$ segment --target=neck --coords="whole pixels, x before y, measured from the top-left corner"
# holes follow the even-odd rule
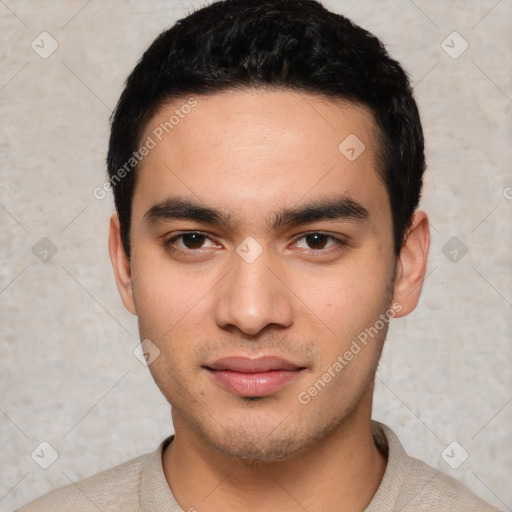
[[[302,512],[333,512],[341,509],[352,512],[364,511],[377,491],[383,476],[386,465],[385,458],[376,447],[371,433],[371,394],[361,400],[358,408],[339,426],[308,450],[290,458],[270,464],[250,464],[221,454],[211,445],[188,428],[179,416],[173,414],[176,437],[163,453],[163,464],[165,476],[176,500],[185,511],[218,512],[255,512],[259,511]]]

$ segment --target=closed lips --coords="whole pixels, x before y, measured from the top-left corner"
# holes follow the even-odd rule
[[[209,370],[224,370],[243,373],[262,373],[272,371],[292,371],[299,370],[304,368],[281,358],[275,357],[261,357],[256,359],[234,356],[236,357],[230,357],[222,358],[206,366]]]

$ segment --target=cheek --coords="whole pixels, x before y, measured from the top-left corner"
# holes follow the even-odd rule
[[[331,338],[335,335],[338,341],[332,345],[332,350],[338,350],[377,318],[382,311],[386,289],[388,285],[385,269],[373,263],[373,272],[369,272],[364,264],[364,256],[354,257],[352,261],[345,260],[343,264],[324,272],[322,276],[316,275],[314,279],[304,273],[298,282],[293,284],[300,290],[299,295],[303,303],[305,318],[317,317],[325,327],[327,336]]]
[[[140,323],[150,327],[157,335],[166,337],[182,321],[190,322],[188,318],[201,303],[208,293],[209,288],[208,281],[203,278],[199,272],[184,271],[179,265],[173,264],[168,260],[163,251],[151,247],[146,249],[139,249],[134,255],[133,288],[134,298]]]
[[[376,322],[383,323],[379,320],[381,313],[385,312],[386,280],[376,274],[371,277],[355,272],[340,273],[334,282],[325,284],[319,289],[309,295],[309,301],[303,301],[309,306],[304,312],[303,329],[313,335],[320,355],[320,359],[306,385],[301,391],[310,398],[319,415],[324,410],[334,411],[347,410],[357,401],[360,394],[365,390],[378,362],[386,332],[386,327],[375,329]],[[317,318],[321,318],[322,330],[315,334],[311,327],[311,322],[317,322]]]

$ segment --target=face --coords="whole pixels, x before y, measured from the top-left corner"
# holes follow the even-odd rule
[[[172,407],[175,428],[194,433],[221,453],[253,461],[270,461],[291,456],[321,440],[362,411],[369,416],[374,376],[390,317],[403,315],[414,307],[419,291],[410,293],[415,281],[421,282],[421,268],[409,272],[393,252],[392,221],[387,191],[379,177],[375,121],[365,108],[301,93],[249,91],[195,97],[197,104],[191,109],[181,109],[188,99],[161,107],[148,125],[141,141],[153,140],[155,144],[141,164],[134,193],[131,232],[131,262],[122,253],[117,218],[112,219],[111,252],[119,288],[126,307],[138,316],[141,337],[160,353],[149,366],[153,377]],[[177,110],[183,113],[167,134],[162,128]]]

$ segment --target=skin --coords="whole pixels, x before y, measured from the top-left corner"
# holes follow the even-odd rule
[[[398,259],[393,252],[392,220],[387,190],[378,175],[378,151],[375,120],[366,108],[309,94],[286,91],[243,90],[196,97],[199,105],[145,157],[138,174],[133,201],[130,262],[123,251],[117,215],[111,217],[110,251],[119,292],[127,309],[138,316],[141,339],[150,339],[161,351],[149,369],[171,406],[176,437],[163,453],[164,474],[176,499],[184,510],[217,511],[292,511],[325,512],[340,510],[361,511],[369,504],[385,472],[386,460],[372,441],[371,412],[375,374],[388,324],[306,405],[298,401],[299,392],[307,391],[348,348],[355,338],[395,304],[401,309],[394,317],[405,316],[416,307],[425,275],[429,245],[427,214],[417,210]],[[219,388],[204,365],[220,357],[236,355],[255,357],[263,354],[280,356],[304,367],[294,380],[272,395],[251,400]],[[282,208],[297,207],[311,200],[347,194],[369,211],[366,222],[345,219],[325,220],[272,230],[268,221]],[[231,213],[232,224],[229,228],[186,219],[147,223],[145,212],[170,196],[179,196]],[[349,161],[337,147],[350,134],[355,134],[367,147],[355,161]],[[235,250],[248,237],[253,237],[262,249],[260,257],[248,264]],[[162,106],[148,124],[143,140],[187,99]],[[169,250],[165,244],[172,237],[196,229],[208,235],[203,239],[177,238],[173,243],[179,252]],[[346,241],[344,246],[329,238],[304,238],[305,234],[317,232]]]

